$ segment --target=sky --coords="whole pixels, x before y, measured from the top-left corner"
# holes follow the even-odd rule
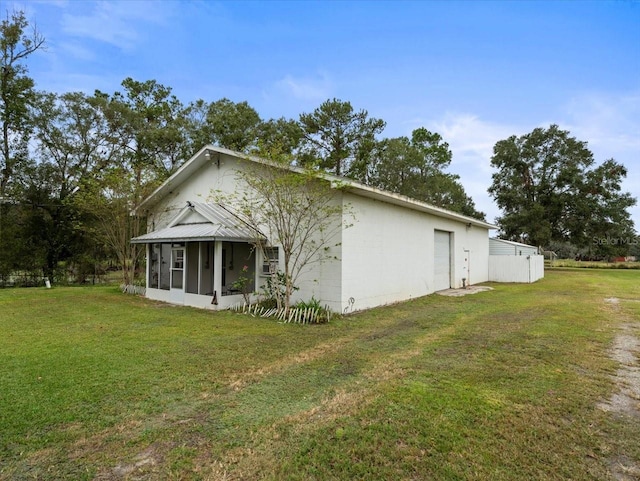
[[[612,157],[629,169],[623,188],[640,200],[640,1],[470,1],[177,1],[2,0],[2,10],[22,10],[46,39],[47,50],[37,51],[27,63],[38,89],[62,93],[72,91],[117,91],[126,77],[141,81],[153,79],[170,88],[185,104],[196,99],[246,101],[265,119],[297,116],[315,110],[325,99],[338,98],[387,122],[383,137],[409,136],[419,126],[439,133],[450,146],[454,156],[449,171],[460,176],[463,187],[491,222],[501,213],[487,192],[493,171],[490,162],[495,142],[555,124],[589,145],[597,164]],[[640,205],[630,209],[636,228],[640,232]]]

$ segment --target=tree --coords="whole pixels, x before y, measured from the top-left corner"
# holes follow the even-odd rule
[[[32,123],[31,108],[35,98],[34,81],[27,75],[28,71],[25,63],[28,57],[44,46],[44,38],[34,26],[30,33],[26,32],[29,24],[23,12],[14,12],[0,23],[0,215],[0,278],[4,279],[16,269],[21,268],[20,262],[32,259],[36,256],[21,256],[21,250],[26,244],[23,240],[25,221],[25,208],[15,200],[22,197],[21,192],[25,190],[27,168],[33,166],[29,154],[29,142],[33,127]]]
[[[135,174],[130,170],[122,166],[113,165],[101,171],[99,178],[88,179],[75,197],[75,203],[92,218],[92,222],[86,224],[87,231],[97,243],[94,248],[103,247],[111,257],[116,259],[122,274],[122,282],[126,284],[132,283],[136,276],[137,266],[143,261],[144,251],[130,242],[131,238],[140,234],[140,218],[131,214],[132,202],[132,194],[131,187],[136,181],[132,178]]]
[[[302,163],[315,164],[322,169],[339,176],[346,176],[362,181],[366,181],[366,175],[371,158],[371,154],[376,144],[376,135],[382,132],[385,126],[385,121],[369,117],[367,111],[363,110],[355,112],[351,104],[334,98],[323,103],[312,113],[304,113],[300,115],[300,124],[302,128],[303,135],[299,158]]]
[[[171,93],[171,89],[152,80],[142,82],[127,78],[122,82],[124,93],[117,92],[110,96],[97,90],[95,97],[100,100],[111,129],[113,141],[124,150],[124,159],[132,169],[160,181],[165,179],[179,168],[183,159],[183,147],[186,141],[186,110],[177,97]]]
[[[59,199],[64,200],[71,193],[78,188],[83,179],[90,175],[95,175],[111,164],[119,148],[114,145],[105,116],[98,106],[99,100],[79,92],[71,92],[59,96],[50,93],[42,94],[36,108],[35,119],[35,137],[38,142],[37,154],[40,164],[49,163],[52,167],[52,175],[56,185],[56,192]]]
[[[116,153],[111,168],[106,170],[119,172],[120,178],[117,187],[118,206],[113,211],[125,217],[118,222],[126,226],[128,238],[142,235],[144,227],[144,219],[137,215],[132,215],[145,197],[161,182],[178,169],[184,159],[187,131],[186,110],[178,99],[171,93],[171,89],[151,80],[140,82],[127,77],[122,83],[125,92],[117,92],[112,95],[96,91],[95,104],[101,111],[107,122],[110,142]],[[119,259],[126,257],[127,268],[123,270],[123,283],[130,283],[139,271],[138,267],[141,257],[139,245],[125,246],[121,243],[110,243],[121,251],[115,252]],[[110,200],[111,183],[103,189],[95,189],[97,206],[105,199]]]
[[[594,159],[585,142],[579,141],[555,125],[551,125],[548,129],[538,128],[520,137],[512,136],[495,144],[491,165],[496,169],[489,191],[504,214],[497,220],[503,235],[507,239],[524,241],[534,245],[547,246],[551,242],[568,242],[579,247],[589,246],[593,238],[615,231],[615,236],[634,236],[633,225],[627,210],[637,202],[627,193],[622,193],[620,183],[626,175],[626,169],[612,159],[594,168]]]
[[[225,98],[209,104],[207,116],[207,124],[211,134],[211,139],[207,142],[239,152],[247,152],[253,147],[255,147],[259,133],[259,129],[262,122],[256,110],[251,107],[246,101],[237,103]]]
[[[583,209],[588,220],[584,230],[587,242],[592,252],[600,257],[628,256],[635,242],[636,236],[634,226],[627,209],[635,204],[636,200],[628,193],[621,192],[621,183],[627,174],[626,168],[612,159],[609,159],[587,173],[584,193],[581,199]]]
[[[238,182],[246,186],[242,193],[234,195],[218,196],[217,200],[229,205],[241,214],[248,224],[258,232],[264,231],[270,235],[269,242],[282,247],[283,269],[271,278],[272,284],[277,284],[281,279],[282,286],[282,297],[277,297],[278,305],[288,310],[291,305],[291,297],[302,274],[313,264],[325,261],[333,257],[330,250],[345,221],[343,206],[336,195],[336,190],[316,171],[309,168],[291,168],[291,156],[274,150],[262,153],[263,157],[271,159],[263,164],[250,163],[248,168],[238,172]],[[261,239],[256,239],[256,246],[263,250],[265,246]],[[280,292],[277,287],[274,292]]]
[[[303,134],[300,124],[294,120],[282,118],[276,119],[271,119],[262,123],[259,127],[257,152],[264,151],[280,151],[284,154],[292,155],[296,151],[300,144]]]
[[[95,254],[103,251],[100,240],[92,234],[94,218],[77,203],[77,192],[93,179],[102,175],[102,170],[112,165],[120,147],[113,145],[107,121],[99,106],[99,100],[79,92],[57,95],[50,93],[40,94],[34,112],[34,126],[35,154],[38,162],[29,183],[28,199],[39,198],[39,209],[32,211],[31,216],[35,219],[44,215],[47,222],[41,222],[44,228],[32,230],[24,237],[37,237],[46,248],[46,261],[43,265],[46,275],[53,279],[60,261],[66,261],[77,273],[95,270]]]
[[[183,158],[188,159],[196,152],[206,145],[212,143],[213,133],[211,128],[207,121],[207,117],[209,110],[209,104],[202,99],[198,99],[189,103],[185,109],[184,114],[186,130],[186,141],[183,148]]]
[[[443,172],[451,163],[452,155],[448,145],[439,134],[431,132],[424,128],[418,128],[412,132],[411,139],[404,137],[386,139],[380,142],[375,159],[370,168],[369,183],[374,186],[404,195],[444,208],[484,220],[484,214],[476,210],[472,199],[466,195],[457,175]]]
[[[34,82],[27,74],[27,69],[24,63],[27,57],[39,49],[44,45],[44,37],[34,28],[30,34],[24,33],[29,24],[23,12],[15,12],[0,23],[0,121],[2,125],[2,150],[0,158],[0,198],[4,198],[7,193],[7,189],[15,174],[15,170],[28,156],[28,142],[31,129],[31,118],[29,110],[35,97]]]

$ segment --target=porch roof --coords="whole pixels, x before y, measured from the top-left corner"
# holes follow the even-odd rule
[[[209,204],[194,202],[188,202],[186,207],[170,222],[169,226],[131,239],[131,243],[155,243],[166,242],[223,240],[230,241],[248,242],[265,237],[254,229],[227,208],[219,204]],[[181,219],[185,218],[189,211],[195,211],[206,219],[206,222],[188,223],[180,224]]]

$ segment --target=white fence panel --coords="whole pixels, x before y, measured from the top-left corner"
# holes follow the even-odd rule
[[[544,277],[544,257],[540,255],[520,256],[491,255],[489,258],[489,281],[500,282],[532,283]]]

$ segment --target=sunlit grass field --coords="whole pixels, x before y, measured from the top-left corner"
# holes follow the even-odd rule
[[[118,479],[253,480],[614,480],[612,472],[633,474],[640,461],[640,417],[607,412],[598,406],[618,390],[613,377],[619,365],[609,354],[619,327],[640,322],[640,272],[631,270],[552,270],[534,285],[492,285],[495,290],[458,298],[431,296],[338,319],[321,326],[287,325],[239,314],[174,307],[122,294],[114,287],[0,290],[0,480]],[[621,300],[615,307],[604,300],[612,296]]]

